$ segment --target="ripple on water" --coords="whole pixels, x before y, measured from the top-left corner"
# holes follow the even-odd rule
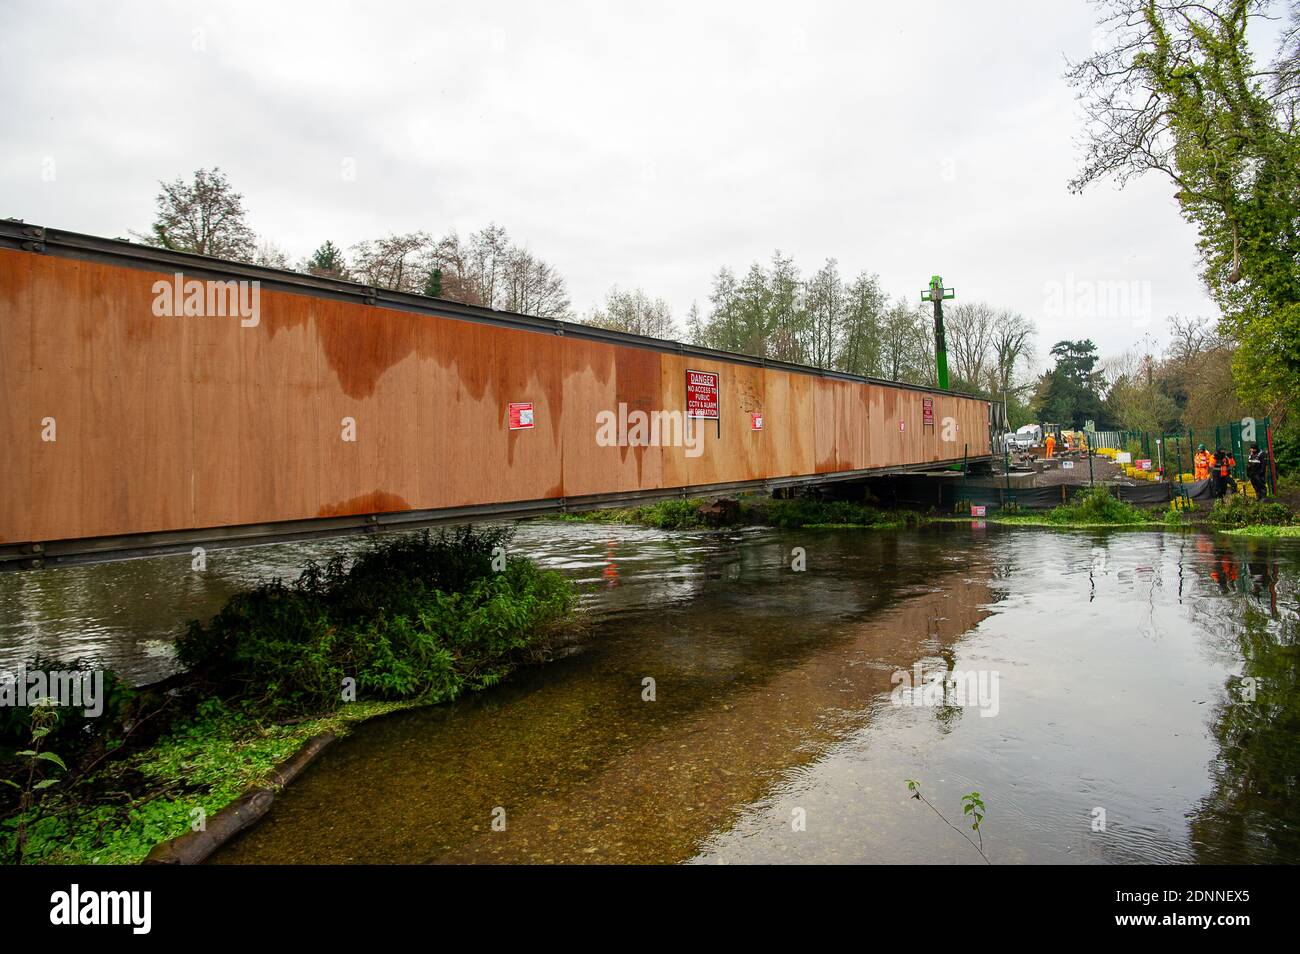
[[[919,779],[928,799],[955,820],[963,792],[978,788],[985,800],[984,848],[993,862],[1108,863],[1184,861],[1300,861],[1300,804],[1284,795],[1300,767],[1294,735],[1298,547],[1157,534],[1073,534],[954,526],[899,532],[770,531],[674,534],[647,528],[537,521],[521,525],[512,548],[577,579],[595,622],[584,653],[518,674],[496,690],[452,705],[380,719],[338,743],[279,800],[266,821],[222,852],[218,862],[513,861],[618,862],[883,861],[969,863],[979,856],[965,839],[907,794],[904,779]],[[347,540],[220,553],[199,578],[180,557],[0,578],[4,666],[33,651],[99,653],[139,678],[168,672],[170,640],[186,617],[210,615],[231,592],[273,576],[293,577],[302,562],[365,544]],[[893,674],[920,661],[958,670],[999,672],[998,714],[987,718],[973,708],[892,705]],[[1266,707],[1243,703],[1237,682],[1244,673],[1279,688]],[[787,562],[792,546],[806,547],[809,570],[796,574]],[[491,828],[496,807],[506,809],[506,831]]]

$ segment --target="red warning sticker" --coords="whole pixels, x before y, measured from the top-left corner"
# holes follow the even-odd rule
[[[509,412],[509,428],[513,430],[534,428],[534,405],[530,402],[524,403],[512,403],[508,404]]]

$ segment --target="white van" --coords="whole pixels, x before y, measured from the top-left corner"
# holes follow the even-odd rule
[[[1042,428],[1036,424],[1029,424],[1021,427],[1010,437],[1010,443],[1012,447],[1023,449],[1042,444],[1043,436]]]

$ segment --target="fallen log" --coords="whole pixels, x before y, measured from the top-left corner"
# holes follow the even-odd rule
[[[154,846],[142,864],[174,864],[179,865],[200,864],[233,838],[259,821],[269,810],[278,792],[290,783],[336,739],[334,733],[324,733],[308,740],[293,756],[277,767],[267,785],[248,791],[208,820],[201,830],[188,832]]]

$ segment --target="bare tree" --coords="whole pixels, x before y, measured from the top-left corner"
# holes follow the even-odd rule
[[[996,319],[990,339],[994,365],[991,371],[990,390],[994,396],[1004,393],[1011,394],[1028,389],[1033,385],[1029,382],[1018,386],[1014,384],[1017,366],[1023,362],[1027,365],[1032,358],[1034,337],[1036,330],[1034,324],[1017,312],[1001,311]]]
[[[1212,320],[1207,318],[1185,318],[1174,314],[1168,320],[1171,338],[1168,350],[1169,357],[1184,366],[1207,350],[1219,347],[1224,343]]]
[[[993,355],[993,339],[999,315],[993,307],[984,302],[976,301],[956,305],[948,313],[945,323],[946,341],[953,377],[966,388],[981,389],[987,386],[989,365]]]
[[[1293,99],[1300,94],[1300,0],[1292,0],[1290,7],[1290,22],[1288,28],[1283,32],[1279,44],[1279,53],[1275,66],[1274,93],[1280,100]]]
[[[686,330],[687,339],[694,344],[705,344],[708,334],[706,322],[702,316],[697,302],[693,302],[687,313]]]
[[[571,313],[565,280],[553,266],[538,258],[525,248],[512,244],[505,229],[493,223],[463,241],[454,230],[428,246],[422,261],[425,275],[436,268],[441,272],[441,297],[490,308],[550,318],[565,318]]]
[[[678,333],[669,304],[662,298],[652,300],[643,290],[621,291],[615,286],[608,294],[604,308],[595,308],[584,323],[597,327],[664,339],[675,339]]]
[[[509,240],[504,228],[491,223],[487,227],[471,235],[467,250],[470,276],[474,287],[474,292],[484,304],[490,307],[497,307],[499,290],[498,286],[509,250]]]
[[[526,249],[512,246],[508,250],[501,268],[501,303],[504,310],[545,318],[563,319],[570,314],[570,305],[565,281],[552,266],[534,256]]]
[[[148,244],[172,250],[188,252],[236,261],[251,261],[256,252],[256,235],[246,223],[242,195],[236,192],[218,167],[211,170],[198,169],[190,183],[179,177],[172,182],[160,182],[161,190],[157,197],[157,213],[149,235],[135,235]]]
[[[421,266],[428,253],[431,238],[424,231],[404,234],[392,234],[382,239],[360,242],[352,249],[353,263],[352,270],[357,280],[366,284],[403,292],[420,293],[424,287],[425,273]]]
[[[1105,362],[1103,372],[1107,381],[1107,392],[1106,404],[1112,416],[1125,428],[1150,431],[1165,431],[1167,424],[1178,419],[1178,408],[1172,399],[1157,383],[1158,363],[1150,352],[1135,348]]]
[[[440,297],[473,305],[492,305],[480,299],[478,284],[472,273],[469,248],[454,229],[431,246],[423,264],[426,275],[436,269],[441,272]]]
[[[253,261],[256,265],[282,269],[291,269],[289,253],[272,241],[266,240],[258,243],[253,256]]]

